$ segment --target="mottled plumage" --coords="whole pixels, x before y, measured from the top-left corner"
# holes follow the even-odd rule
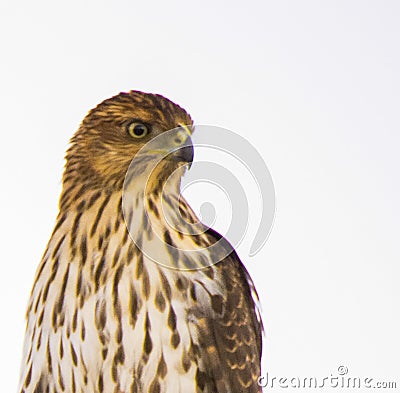
[[[89,113],[72,139],[67,155],[59,213],[55,227],[36,274],[27,313],[27,324],[19,392],[32,393],[50,392],[95,393],[107,392],[124,393],[217,393],[261,392],[256,382],[260,372],[261,342],[261,324],[255,300],[256,294],[250,277],[227,241],[210,229],[200,235],[181,234],[173,230],[164,218],[165,205],[171,217],[180,211],[188,225],[198,221],[191,208],[179,194],[180,179],[186,164],[181,157],[162,161],[149,179],[148,191],[144,200],[134,199],[126,219],[138,232],[138,241],[132,241],[124,219],[122,193],[125,176],[132,159],[146,142],[170,129],[183,126],[190,132],[192,128],[192,119],[184,110],[162,96],[131,91],[106,100]],[[143,190],[145,182],[141,175],[146,165],[145,157],[129,182],[134,193]],[[133,138],[126,130],[133,121],[145,125],[150,133],[141,139]],[[227,250],[225,258],[217,264],[207,263],[212,256],[207,247],[219,241],[216,253]],[[164,243],[176,247],[173,252],[157,243],[154,231],[147,219],[156,221]],[[159,264],[152,261],[142,251],[142,245],[158,251]],[[167,177],[177,168],[176,179],[162,191]],[[172,262],[185,270],[165,267]],[[200,262],[206,268],[189,270]],[[187,249],[201,252],[195,258]],[[146,209],[149,214],[149,219],[142,213]],[[166,200],[161,202],[163,192]]]

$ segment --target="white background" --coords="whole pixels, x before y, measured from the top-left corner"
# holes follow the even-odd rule
[[[161,93],[185,107],[197,123],[219,125],[239,133],[259,149],[274,177],[278,207],[275,224],[265,248],[251,259],[244,246],[239,252],[255,280],[261,298],[266,332],[263,371],[275,376],[329,376],[341,365],[348,366],[350,374],[400,382],[399,236],[400,202],[399,171],[400,3],[396,1],[340,0],[193,2],[71,1],[62,6],[57,1],[2,1],[0,5],[1,69],[0,73],[1,143],[1,270],[0,279],[1,325],[0,390],[6,392],[16,390],[24,329],[24,314],[35,271],[55,221],[65,148],[86,112],[102,100],[121,91],[136,89]],[[257,227],[257,211],[252,212],[252,229]]]

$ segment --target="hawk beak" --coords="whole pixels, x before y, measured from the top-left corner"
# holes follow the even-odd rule
[[[171,156],[174,160],[187,163],[191,165],[193,161],[194,155],[194,150],[191,137],[187,136],[183,143],[179,146],[175,148]]]
[[[155,139],[156,143],[150,143],[150,149],[145,149],[144,154],[150,154],[156,156],[162,155],[164,159],[178,163],[188,164],[189,169],[190,169],[194,156],[194,149],[191,137],[191,130],[186,126],[180,126],[173,130],[172,134],[167,133],[164,137],[162,135],[160,140]],[[169,148],[160,147],[161,143]]]

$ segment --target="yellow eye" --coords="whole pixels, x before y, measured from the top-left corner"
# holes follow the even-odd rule
[[[145,137],[148,134],[149,130],[147,126],[141,123],[137,123],[133,122],[134,123],[130,123],[127,127],[128,134],[132,137],[138,139]]]

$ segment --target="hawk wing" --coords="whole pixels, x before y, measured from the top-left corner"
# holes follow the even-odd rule
[[[229,247],[230,253],[226,258],[213,267],[222,278],[224,291],[222,296],[211,296],[212,311],[200,318],[198,325],[200,356],[201,362],[204,366],[204,371],[199,370],[197,376],[198,387],[204,392],[215,393],[257,393],[263,391],[256,381],[261,374],[260,365],[262,349],[262,333],[263,329],[260,315],[257,305],[258,297],[250,276],[230,244],[223,237],[213,230],[209,229],[206,233],[216,241],[220,240],[221,247]]]

